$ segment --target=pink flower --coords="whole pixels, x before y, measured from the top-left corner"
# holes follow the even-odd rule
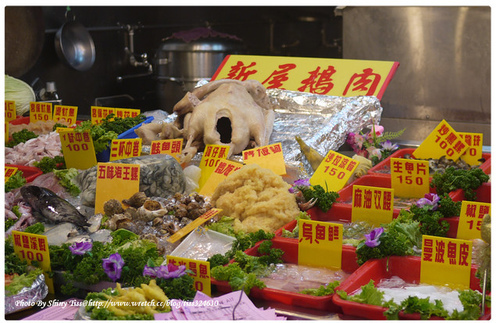
[[[368,154],[368,158],[377,157],[380,159],[382,158],[381,149],[379,149],[375,147],[372,146],[367,148]]]
[[[376,137],[378,137],[382,135],[384,130],[384,127],[379,125],[374,125],[366,135],[367,135],[367,140],[371,143],[373,143],[373,133],[375,132]]]

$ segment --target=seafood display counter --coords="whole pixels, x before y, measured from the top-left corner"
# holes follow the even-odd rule
[[[60,318],[84,320],[131,319],[184,320],[243,319],[277,320],[428,319],[490,319],[491,297],[491,152],[468,143],[482,154],[455,159],[418,157],[425,142],[415,148],[398,147],[395,140],[404,130],[389,134],[379,123],[382,110],[376,97],[337,98],[273,89],[265,91],[261,83],[221,80],[203,85],[178,103],[172,116],[158,110],[122,120],[106,118],[100,125],[84,121],[65,130],[41,130],[5,149],[8,175],[5,199],[6,218],[5,269],[8,297],[34,289],[33,272],[37,270],[49,293],[15,303],[5,316],[6,320],[28,319],[35,320]],[[98,154],[112,151],[112,132],[121,140],[144,140],[138,155],[97,162],[84,170],[69,166],[67,156],[61,155],[61,133],[73,133],[75,141],[91,136]],[[427,176],[419,185],[430,184],[420,196],[399,196],[390,171],[395,162],[411,166],[414,161]],[[250,116],[240,109],[232,109],[248,127],[238,128],[229,139],[215,136],[232,134],[221,129],[231,116],[219,108],[221,103],[244,102]],[[445,258],[447,267],[436,267],[450,273],[449,281],[435,281],[425,263],[441,266]],[[203,132],[212,114],[220,116],[211,132]],[[103,189],[102,180],[127,178]],[[135,179],[133,193],[125,196],[131,180]],[[409,182],[414,167],[404,166]],[[35,130],[29,122],[23,126],[28,131]],[[378,206],[386,212],[381,216],[375,212]],[[255,160],[257,154],[273,160]],[[123,122],[129,129],[120,128],[115,122]],[[471,228],[464,233],[464,218]],[[452,127],[443,120],[443,124],[454,134]],[[275,170],[278,163],[286,171]]]

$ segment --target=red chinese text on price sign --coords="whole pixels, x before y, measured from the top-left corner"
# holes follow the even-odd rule
[[[9,100],[5,100],[5,122],[8,123],[8,122],[16,119],[17,115],[15,101]]]
[[[94,124],[98,124],[102,122],[102,119],[104,119],[110,114],[112,114],[116,116],[116,108],[110,107],[91,106],[91,123]]]
[[[318,221],[299,219],[298,223],[299,227],[298,265],[306,265],[319,267],[336,268],[341,268],[342,260],[343,226],[342,224],[331,223]]]
[[[47,239],[47,236],[35,234],[16,231],[12,231],[14,251],[21,259],[26,260],[29,266],[33,260],[34,261],[38,262],[40,268],[45,272],[51,272],[50,260],[49,247]],[[50,293],[54,294],[54,289],[52,279],[45,273],[45,280]]]
[[[383,223],[388,223],[392,221],[393,217],[393,210],[394,190],[391,188],[385,188],[357,185],[353,185],[352,202],[352,222],[359,221],[365,221],[377,226]]]
[[[347,97],[360,95],[369,96],[375,96],[380,99],[397,69],[399,62],[338,59],[294,57],[238,55],[228,55],[213,76],[212,81],[218,79],[233,79],[243,81],[249,79],[258,80],[266,89],[275,88],[318,94]]]
[[[167,239],[168,242],[173,243],[174,243],[204,223],[222,211],[222,209],[214,208],[213,208],[208,211],[179,230],[172,235]]]
[[[214,191],[218,184],[219,184],[224,180],[231,174],[240,169],[243,165],[237,162],[228,160],[221,160],[218,165],[211,174],[205,183],[203,187],[199,190],[199,194],[205,196],[212,196]]]
[[[59,134],[63,154],[67,168],[87,169],[96,165],[97,163],[93,142],[89,130],[82,132],[78,132],[70,128],[58,128],[57,131]]]
[[[18,169],[17,167],[5,166],[5,182],[7,182],[11,176],[15,175]]]
[[[121,108],[115,108],[115,117],[120,118],[130,118],[138,116],[140,113],[140,109]]]
[[[355,170],[359,163],[359,162],[341,154],[330,150],[329,152],[318,167],[310,179],[310,185],[320,185],[327,191],[337,191],[343,188]]]
[[[34,123],[38,121],[42,121],[45,122],[53,119],[52,103],[42,102],[30,102],[30,123]]]
[[[440,123],[413,153],[413,156],[418,159],[430,159],[428,158],[438,159],[444,156],[448,159],[455,161],[466,152],[469,146],[461,136],[443,119]]]
[[[245,164],[257,164],[263,168],[270,169],[276,174],[281,176],[286,174],[286,168],[281,143],[277,143],[269,145],[243,151],[243,157]]]
[[[201,168],[201,176],[199,182],[199,186],[198,193],[202,189],[208,179],[221,160],[226,160],[229,152],[229,146],[225,145],[206,145],[204,152],[201,159],[199,167]]]
[[[54,107],[54,111],[53,120],[57,122],[57,121],[64,120],[70,125],[76,124],[78,107],[76,106],[55,105]]]
[[[104,213],[104,203],[111,199],[115,199],[119,201],[129,198],[136,193],[139,192],[140,170],[140,165],[134,164],[108,163],[97,163],[97,170],[96,192],[95,205],[95,213]]]
[[[157,154],[166,154],[171,156],[175,158],[180,163],[180,155],[182,150],[183,140],[182,138],[178,139],[170,139],[151,141],[151,148],[150,152],[152,155]]]
[[[112,139],[110,147],[110,161],[113,161],[126,158],[137,157],[141,156],[142,150],[142,138],[136,138],[132,139]]]
[[[394,195],[399,197],[412,198],[422,198],[425,194],[429,193],[429,162],[421,160],[412,160],[401,158],[391,158],[391,186],[394,190]]]
[[[460,158],[465,162],[470,165],[480,165],[481,163],[480,159],[482,158],[483,138],[483,133],[471,133],[459,132],[460,137],[462,138],[469,147],[465,152]]]
[[[484,215],[489,214],[491,215],[491,204],[487,203],[467,201],[462,201],[461,210],[457,234],[457,238],[469,240],[481,238],[481,226],[483,221]]]
[[[423,235],[422,240],[421,270],[420,283],[436,285],[445,285],[453,289],[468,289],[470,286],[470,279],[472,256],[472,241]]]
[[[168,264],[172,264],[176,266],[184,266],[193,273],[189,273],[194,279],[194,288],[198,291],[202,292],[208,296],[211,296],[210,264],[208,261],[196,260],[185,258],[167,255],[167,260]]]

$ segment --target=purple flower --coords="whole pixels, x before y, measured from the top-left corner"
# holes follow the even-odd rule
[[[124,265],[124,261],[120,254],[116,253],[111,255],[108,258],[102,259],[103,261],[102,265],[105,273],[109,276],[108,277],[114,281],[118,280],[121,276],[121,272]]]
[[[384,228],[382,227],[378,228],[377,228],[371,231],[369,234],[365,235],[365,245],[371,248],[377,247],[380,243],[379,239],[383,232],[384,232]]]
[[[289,188],[289,192],[291,193],[295,193],[296,191],[295,187],[302,186],[310,186],[310,184],[309,179],[299,179],[295,181],[294,182],[291,188]]]
[[[432,206],[431,210],[436,211],[439,205],[440,197],[436,194],[432,193],[428,193],[424,195],[424,198],[419,199],[416,203],[416,204],[419,208],[423,208],[425,205],[429,205]]]
[[[81,242],[76,242],[74,243],[70,246],[69,247],[70,250],[73,255],[83,255],[92,249],[92,245],[93,246],[91,241],[85,241]]]
[[[172,264],[168,264],[167,266],[162,265],[157,267],[151,267],[145,266],[143,272],[143,276],[149,276],[155,278],[164,278],[162,279],[177,278],[183,276],[186,272],[186,265],[177,266]]]
[[[392,144],[389,140],[386,141],[381,143],[381,148],[382,150],[386,150],[393,151],[398,149],[400,147],[396,144]]]

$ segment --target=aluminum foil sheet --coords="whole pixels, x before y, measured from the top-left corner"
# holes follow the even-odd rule
[[[309,176],[314,172],[301,152],[298,144],[295,139],[296,134],[300,136],[306,144],[314,148],[324,156],[331,150],[336,151],[344,144],[349,132],[358,132],[369,127],[374,123],[379,124],[383,110],[377,97],[371,96],[343,97],[330,96],[277,89],[267,89],[267,93],[275,110],[275,120],[272,134],[270,140],[270,144],[281,142],[285,161],[293,165],[303,164]],[[154,115],[155,121],[172,122],[177,118],[175,113],[169,115],[158,112],[152,112],[147,116]],[[146,147],[143,152],[148,153],[151,147]],[[200,82],[197,86],[205,84]]]
[[[36,278],[31,287],[24,287],[18,294],[10,296],[5,296],[5,314],[8,314],[16,312],[26,308],[34,307],[38,303],[36,302],[43,300],[47,296],[48,292],[48,288],[45,282],[45,276],[42,274]]]

